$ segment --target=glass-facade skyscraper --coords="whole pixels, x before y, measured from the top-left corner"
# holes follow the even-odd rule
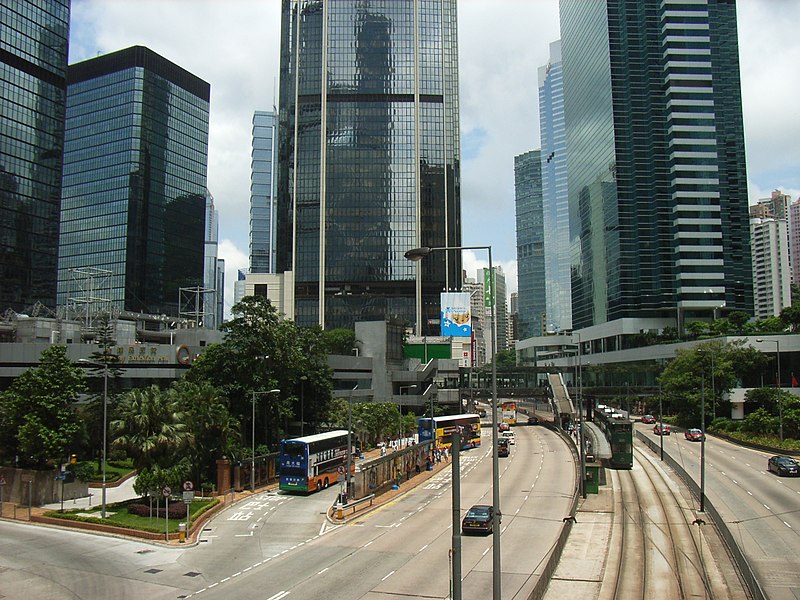
[[[572,330],[569,227],[569,201],[567,185],[567,164],[562,63],[561,54],[561,40],[550,43],[550,56],[548,64],[539,68],[538,75],[541,158],[541,191],[542,195],[545,274],[546,314],[545,330],[552,333]]]
[[[573,327],[581,328],[629,317],[670,318],[680,328],[685,317],[711,317],[714,309],[754,311],[735,3],[714,1],[646,0],[607,0],[603,2],[560,0],[570,220]]]
[[[277,112],[255,111],[253,119],[252,134],[250,230],[250,273],[275,273],[275,212],[276,168]]]
[[[0,312],[10,309],[21,313],[38,302],[55,310],[62,167],[70,11],[70,0],[44,0],[40,2],[0,0],[0,141]]]
[[[545,246],[542,192],[542,170],[541,153],[538,149],[516,156],[514,160],[518,284],[518,311],[517,324],[519,340],[544,334],[543,323],[547,315],[546,296],[547,279],[545,269]]]
[[[58,304],[69,306],[76,291],[71,285],[73,269],[98,269],[109,273],[109,286],[96,292],[119,310],[178,316],[180,288],[201,287],[204,282],[204,259],[207,157],[210,84],[146,48],[136,46],[69,66],[58,287]]]
[[[421,333],[436,334],[439,328],[439,295],[445,288],[461,289],[461,260],[459,251],[436,252],[417,264],[403,258],[406,250],[422,246],[461,246],[456,0],[283,0],[279,129],[277,271],[294,271],[296,320],[299,324],[351,328],[354,322],[395,317],[410,324],[417,322],[417,298],[421,298]]]

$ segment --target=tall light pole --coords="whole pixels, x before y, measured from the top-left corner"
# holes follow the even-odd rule
[[[490,289],[487,296],[491,310],[492,318],[491,360],[492,364],[492,453],[493,505],[494,509],[493,524],[493,542],[492,546],[493,558],[493,600],[501,600],[501,550],[500,527],[501,518],[499,484],[498,435],[496,349],[497,332],[496,313],[495,280],[492,261],[492,246],[419,247],[409,250],[404,254],[405,258],[416,262],[421,260],[435,251],[466,250],[488,250],[489,282]],[[421,318],[421,309],[417,314],[418,328]]]
[[[350,491],[351,479],[352,445],[351,435],[352,425],[352,405],[353,393],[359,388],[357,383],[350,392],[348,403],[348,417],[347,440],[347,455],[346,478],[346,496],[349,502],[351,495]]]
[[[585,478],[585,473],[586,469],[585,464],[584,439],[584,420],[583,409],[582,386],[582,345],[580,332],[574,332],[578,339],[578,409],[579,426],[578,431],[579,441],[578,445],[580,468],[579,487],[582,499],[586,499]]]
[[[106,518],[106,460],[107,446],[107,414],[108,392],[108,361],[101,362],[88,359],[79,359],[80,362],[103,367],[104,388],[103,399],[103,426],[101,462],[102,477],[101,508],[101,520]]]
[[[705,500],[705,416],[705,403],[704,386],[705,376],[704,372],[701,376],[701,436],[700,487],[700,503],[699,512],[704,512]]]
[[[300,376],[301,386],[301,412],[300,419],[301,423],[300,432],[301,437],[305,436],[304,435],[304,386],[305,382],[308,378],[304,375]]]
[[[276,388],[268,391],[252,391],[252,419],[251,442],[252,446],[251,467],[250,480],[251,478],[251,492],[254,493],[255,489],[255,411],[256,397],[257,395],[278,393],[282,390]]]
[[[778,396],[779,418],[779,432],[780,440],[782,443],[784,439],[783,434],[782,400],[781,391],[782,390],[780,380],[781,375],[780,362],[780,354],[779,341],[778,339],[772,340],[768,340],[757,338],[756,341],[760,343],[765,342],[774,342],[776,345],[776,364],[777,368],[776,375],[776,383]]]

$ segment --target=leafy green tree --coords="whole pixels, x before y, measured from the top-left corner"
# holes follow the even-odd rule
[[[172,384],[166,394],[170,402],[173,402],[177,413],[184,415],[187,429],[195,442],[186,448],[194,480],[199,484],[206,481],[214,482],[216,474],[216,460],[224,455],[234,456],[239,438],[239,423],[229,412],[227,400],[220,391],[207,382],[196,383],[181,379]]]
[[[800,304],[793,304],[785,308],[781,311],[780,318],[783,323],[789,328],[791,332],[796,333],[800,328]]]
[[[356,347],[355,333],[353,330],[344,328],[335,328],[322,332],[321,339],[325,351],[330,354],[347,355],[352,355],[354,346]]]
[[[696,339],[706,333],[708,329],[708,325],[703,321],[692,321],[687,323],[685,327],[686,330],[692,338]]]
[[[110,423],[112,447],[124,449],[131,458],[136,469],[141,471],[156,466],[166,468],[174,465],[184,456],[187,449],[195,440],[187,425],[188,416],[181,411],[182,406],[174,396],[154,385],[147,388],[130,390],[121,400],[118,411],[118,418]]]
[[[248,296],[232,308],[234,318],[221,327],[226,333],[225,341],[210,347],[194,363],[186,378],[193,382],[207,381],[229,399],[231,415],[242,424],[241,432],[252,430],[252,415],[255,411],[256,442],[276,449],[280,439],[288,434],[291,421],[299,421],[301,411],[305,422],[316,423],[324,420],[332,388],[332,373],[327,364],[327,357],[321,331],[317,328],[304,329],[282,318],[267,299],[259,296]],[[281,390],[275,394],[263,393],[274,389]]]
[[[769,411],[763,408],[759,408],[748,414],[744,419],[741,428],[744,432],[755,434],[775,434],[778,430],[778,419],[772,416]]]
[[[747,312],[741,311],[733,311],[728,313],[727,318],[735,332],[741,334],[746,331],[746,326],[750,320],[750,316]]]
[[[85,391],[85,380],[82,370],[73,366],[68,359],[65,346],[51,346],[42,352],[38,366],[27,370],[14,380],[9,389],[0,396],[0,456],[5,462],[18,457],[20,466],[38,468],[48,468],[63,462],[77,444],[81,430],[81,424],[73,406],[79,395]]]
[[[754,333],[779,333],[784,331],[787,325],[778,317],[771,316],[757,321],[752,328]]]
[[[516,367],[516,353],[512,350],[501,350],[497,352],[497,368],[512,368]]]
[[[707,420],[711,420],[715,412],[725,412],[715,409],[725,405],[721,397],[736,385],[738,380],[752,372],[763,368],[767,359],[755,349],[739,341],[723,344],[714,340],[697,344],[694,348],[678,350],[674,359],[668,363],[659,378],[663,393],[672,413],[677,417],[678,425],[687,427],[698,426],[700,419],[701,399],[705,397],[705,412]]]

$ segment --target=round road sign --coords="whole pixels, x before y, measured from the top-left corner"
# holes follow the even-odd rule
[[[186,491],[192,491],[193,489],[193,482],[191,481],[187,481],[183,482],[183,490]]]
[[[339,474],[344,474],[346,470],[344,466],[340,465],[337,470]]]
[[[170,496],[172,492],[171,488],[169,486],[165,486],[162,491],[163,496],[166,497]]]

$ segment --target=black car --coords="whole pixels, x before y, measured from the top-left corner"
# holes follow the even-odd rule
[[[800,464],[792,457],[781,455],[777,455],[769,458],[768,463],[768,470],[775,473],[780,476],[796,476],[800,475]]]
[[[501,436],[498,440],[498,457],[508,457],[510,453],[509,440]]]
[[[494,515],[493,506],[489,505],[473,505],[467,512],[462,521],[462,533],[466,534],[474,532],[480,532],[488,534],[493,532],[493,517]]]

